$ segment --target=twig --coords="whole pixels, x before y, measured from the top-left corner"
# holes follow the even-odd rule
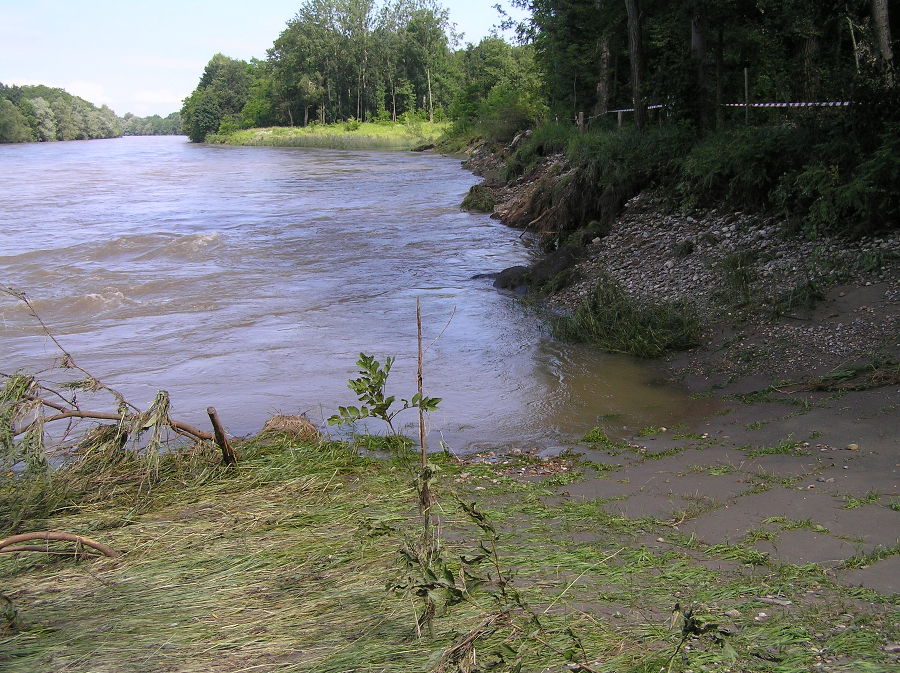
[[[95,381],[98,386],[108,391],[115,397],[117,401],[139,412],[139,409],[127,401],[121,393],[103,383],[102,381],[80,366],[76,362],[72,356],[61,344],[40,316],[24,292],[14,290],[13,288],[7,287],[1,291],[20,300],[26,305],[30,313],[37,321],[41,327],[44,333],[60,351],[63,355],[63,365],[67,368],[72,368],[77,370],[84,374],[90,381]]]
[[[445,325],[439,333],[425,349],[425,353],[440,339],[449,327],[455,315],[456,310],[456,306],[454,306],[448,319]]]

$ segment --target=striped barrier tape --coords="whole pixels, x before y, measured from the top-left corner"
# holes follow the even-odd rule
[[[806,107],[833,107],[848,106],[852,104],[850,101],[828,101],[826,102],[800,102],[778,103],[750,103],[749,107],[765,108]],[[743,108],[749,105],[745,103],[732,103],[730,104],[723,104],[724,107],[738,107]]]

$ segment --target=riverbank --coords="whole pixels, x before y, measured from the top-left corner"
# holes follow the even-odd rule
[[[897,231],[855,240],[822,235],[813,240],[790,234],[790,227],[772,216],[709,209],[680,210],[656,191],[645,190],[625,203],[620,214],[606,225],[594,222],[571,227],[588,233],[578,245],[554,252],[529,270],[498,274],[497,283],[523,293],[551,317],[584,311],[598,283],[617,285],[636,305],[657,306],[666,301],[700,322],[696,346],[661,359],[661,377],[721,406],[703,422],[689,427],[646,430],[654,451],[667,459],[637,475],[646,485],[625,499],[631,512],[653,513],[672,507],[672,498],[701,498],[686,530],[710,544],[727,544],[746,536],[769,518],[799,512],[826,531],[830,519],[841,519],[843,509],[865,508],[867,515],[836,526],[837,536],[803,534],[770,549],[782,558],[836,564],[865,548],[893,550],[859,576],[861,581],[891,592],[899,592],[900,561],[897,531],[900,520],[900,457],[896,440],[900,433],[900,332],[897,327],[900,310],[900,236]],[[549,155],[521,177],[502,181],[504,155],[475,148],[467,164],[482,176],[494,217],[540,235],[550,209],[565,207],[540,197],[549,183],[571,180],[572,169],[563,155]],[[699,472],[739,475],[735,481],[692,477],[699,459],[683,455],[685,437],[708,443],[702,458],[714,461]],[[757,499],[748,487],[748,469],[778,485],[777,493]],[[616,419],[610,419],[598,431],[615,435]],[[608,492],[600,485],[579,491],[590,496]]]
[[[207,139],[208,143],[244,146],[272,146],[370,150],[374,149],[397,150],[409,150],[432,146],[449,129],[449,123],[430,123],[426,121],[414,120],[404,123],[375,123],[352,121],[335,124],[313,124],[303,127],[275,127],[238,130],[225,134],[211,134]]]
[[[896,459],[897,386],[871,388],[890,368],[869,368],[830,379],[773,382],[784,352],[761,342],[748,351],[707,325],[701,347],[670,359],[667,372],[710,403],[709,416],[693,425],[649,426],[625,437],[619,417],[607,416],[558,456],[522,447],[489,446],[471,456],[434,455],[432,483],[442,551],[423,564],[415,462],[409,454],[376,461],[347,444],[270,435],[238,445],[241,460],[234,469],[220,468],[215,451],[164,455],[156,467],[129,453],[92,454],[45,479],[20,480],[0,475],[0,507],[6,533],[54,529],[77,533],[110,545],[122,555],[108,560],[39,553],[0,553],[0,665],[10,671],[467,671],[496,664],[494,670],[589,671],[893,671],[899,663]],[[672,272],[660,250],[671,227],[663,215],[642,254],[631,255],[628,243],[601,249],[618,234],[638,237],[651,213],[643,196],[630,204],[633,230],[623,219],[595,244],[597,264],[623,254],[619,279],[642,283],[659,282],[648,258]],[[853,330],[861,340],[884,320],[884,281],[876,273],[827,287],[827,298],[863,302],[838,315],[871,319]],[[849,319],[823,316],[798,321],[747,312],[746,322],[722,321],[721,330],[777,330]],[[558,311],[588,278],[590,259],[584,257],[585,274],[545,300]],[[703,246],[683,257],[696,265],[702,274]],[[738,227],[721,233],[722,241],[745,235]],[[807,357],[792,337],[782,344]],[[530,184],[525,180],[507,186],[511,193]],[[811,359],[792,363],[802,375]]]
[[[154,479],[132,461],[100,472],[75,466],[54,475],[56,487],[66,486],[67,506],[49,515],[53,483],[38,484],[17,503],[32,508],[19,524],[23,530],[58,529],[89,536],[121,552],[119,558],[69,558],[38,553],[0,554],[5,619],[0,624],[0,660],[7,671],[363,671],[470,671],[474,662],[495,662],[497,670],[676,671],[772,670],[889,671],[898,663],[896,607],[890,594],[857,585],[867,566],[893,551],[864,547],[843,562],[816,563],[799,553],[790,561],[771,553],[800,539],[857,534],[827,519],[828,530],[804,510],[769,516],[760,526],[726,543],[709,543],[689,530],[691,521],[708,507],[707,490],[715,483],[737,484],[754,471],[746,463],[737,468],[704,438],[682,438],[686,474],[698,492],[683,498],[661,495],[653,476],[679,456],[655,449],[651,435],[641,445],[610,440],[597,431],[574,453],[552,458],[526,452],[488,452],[462,460],[443,454],[434,457],[435,534],[441,545],[425,566],[419,565],[421,523],[412,457],[379,460],[363,457],[347,445],[268,435],[240,446],[241,462],[233,469],[217,468],[213,454],[166,455]],[[772,500],[785,486],[762,469],[743,485],[755,500]],[[865,505],[840,511],[859,519]],[[434,617],[422,621],[430,600]],[[772,456],[747,456],[750,463]]]

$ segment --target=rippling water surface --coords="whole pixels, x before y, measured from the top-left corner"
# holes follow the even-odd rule
[[[359,351],[398,358],[389,384],[400,397],[414,392],[416,349],[415,298],[421,297],[427,342],[437,339],[426,354],[426,393],[444,398],[440,411],[431,415],[432,436],[459,450],[497,443],[554,447],[584,433],[604,415],[621,413],[624,424],[670,423],[693,408],[682,392],[653,384],[653,371],[628,359],[602,355],[551,340],[535,315],[473,275],[527,262],[531,253],[520,235],[485,216],[460,212],[458,205],[475,179],[454,159],[412,153],[196,146],[179,136],[0,146],[0,284],[28,293],[41,316],[78,362],[141,406],[149,403],[158,387],[171,392],[174,418],[204,425],[204,408],[214,404],[230,432],[241,435],[256,431],[272,412],[306,413],[316,421],[355,400],[346,386]],[[0,371],[45,369],[57,353],[21,305],[5,296],[0,299]]]

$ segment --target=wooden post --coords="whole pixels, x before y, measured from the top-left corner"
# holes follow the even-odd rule
[[[578,129],[580,133],[584,133],[585,129],[584,112],[580,111],[577,118],[577,123]]]
[[[618,128],[621,129],[623,124],[623,116],[624,114],[622,110],[617,111],[617,120]]]
[[[219,420],[215,407],[208,407],[207,412],[213,427],[216,443],[220,448],[222,452],[222,460],[224,465],[233,465],[237,463],[237,458],[225,435],[224,431]]]
[[[749,112],[750,108],[749,103],[749,86],[748,69],[746,66],[744,69],[744,78],[745,100],[745,124],[749,126]]]

